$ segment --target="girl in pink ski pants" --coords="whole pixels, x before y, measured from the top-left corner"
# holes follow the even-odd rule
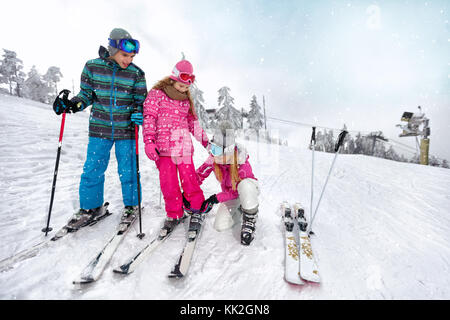
[[[183,196],[179,186],[180,181],[184,196],[189,203],[191,209],[198,210],[205,199],[199,184],[192,159],[194,150],[191,138],[191,134],[206,148],[209,142],[207,136],[201,127],[194,110],[194,106],[188,88],[195,78],[192,71],[192,66],[186,59],[177,63],[170,76],[159,81],[149,92],[143,105],[144,120],[143,125],[143,137],[145,145],[145,151],[148,157],[155,162],[159,170],[160,186],[165,202],[166,213],[169,218],[178,219],[184,215],[183,208]]]

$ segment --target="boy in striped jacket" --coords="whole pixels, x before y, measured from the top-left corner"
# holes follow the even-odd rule
[[[80,209],[72,218],[69,224],[74,227],[85,225],[99,215],[103,204],[105,172],[109,162],[111,149],[115,144],[115,152],[122,189],[123,202],[125,207],[124,215],[134,214],[138,203],[135,150],[135,140],[134,125],[142,125],[143,119],[142,110],[147,91],[144,72],[131,61],[139,51],[139,42],[131,37],[129,33],[123,29],[115,28],[110,33],[108,50],[101,45],[99,52],[99,57],[88,61],[85,65],[81,77],[81,91],[69,101],[68,105],[55,103],[53,108],[58,115],[64,111],[75,113],[92,105],[89,123],[89,140],[86,159],[79,188]]]

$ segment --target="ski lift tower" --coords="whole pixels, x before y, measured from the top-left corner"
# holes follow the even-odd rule
[[[420,149],[420,164],[428,165],[429,161],[429,139],[430,133],[429,120],[422,111],[421,106],[418,106],[419,111],[418,113],[406,112],[403,113],[401,120],[407,123],[405,125],[399,124],[395,126],[402,128],[402,132],[398,137],[421,136]]]

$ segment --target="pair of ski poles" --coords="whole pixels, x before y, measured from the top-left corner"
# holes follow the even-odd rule
[[[49,210],[48,214],[46,227],[41,230],[44,232],[46,237],[48,233],[53,230],[50,226],[49,228],[55,192],[56,188],[56,184],[59,165],[60,157],[62,146],[62,142],[65,125],[66,112],[64,109],[62,116],[58,146],[55,166],[52,185],[50,201]],[[141,206],[141,192],[140,179],[139,158],[138,135],[139,130],[139,126],[135,123],[135,134],[136,156],[137,187],[138,196],[139,228],[140,232],[137,236],[141,239],[146,235],[142,231]],[[61,94],[64,105],[68,105],[68,96],[70,91],[64,88],[58,95],[55,99],[61,99]]]
[[[314,154],[316,141],[315,132],[316,127],[312,127],[311,145],[312,147],[312,165],[311,188],[311,193],[310,216],[310,222],[308,225],[307,232],[308,236],[312,231],[312,226],[315,218],[326,187],[335,163],[338,154],[343,143],[345,137],[348,132],[344,129],[339,135],[338,140],[335,146],[335,155],[332,163],[327,177],[324,185],[321,192],[317,205],[313,215],[313,196],[314,174]]]

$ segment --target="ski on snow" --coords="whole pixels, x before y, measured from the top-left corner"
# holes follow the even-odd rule
[[[296,221],[293,216],[289,203],[285,201],[282,203],[281,208],[283,216],[283,220],[285,227],[285,280],[290,283],[302,285],[305,282],[300,278],[299,265],[299,252],[297,244],[295,239],[294,228]]]
[[[133,224],[137,219],[137,209],[127,217],[123,217],[117,228],[116,232],[110,239],[99,253],[94,256],[94,257],[83,270],[80,275],[77,279],[73,281],[73,284],[84,284],[91,283],[95,281],[100,277],[106,266],[109,262],[120,244]]]
[[[121,274],[127,275],[133,272],[137,267],[141,263],[161,244],[172,234],[176,227],[169,232],[165,232],[165,230],[161,229],[159,234],[152,240],[141,250],[126,262],[120,266],[113,269],[113,272]]]
[[[36,256],[41,249],[54,242],[62,238],[68,234],[73,233],[85,227],[94,225],[101,220],[112,214],[108,210],[109,203],[106,201],[102,208],[102,213],[92,221],[85,225],[84,225],[77,229],[70,228],[69,224],[64,225],[53,237],[44,240],[34,245],[27,249],[21,251],[17,253],[10,257],[0,261],[0,272],[2,272],[12,268],[13,264],[27,259]]]
[[[311,243],[310,238],[307,232],[308,227],[308,223],[305,216],[304,211],[300,203],[294,203],[294,216],[297,218],[299,235],[299,256],[300,260],[299,267],[300,275],[302,279],[312,282],[320,283],[320,280],[317,263],[314,256]]]
[[[295,203],[293,207],[293,212],[289,203],[285,201],[281,205],[285,230],[285,280],[290,283],[303,285],[305,284],[304,280],[311,282],[320,282],[320,280],[317,263],[314,256],[309,235],[307,234],[308,224],[304,212],[304,210],[300,203]]]
[[[206,212],[202,213],[198,212],[192,212],[190,220],[186,243],[180,256],[172,271],[168,275],[169,278],[182,278],[186,275],[190,265],[194,251],[196,243],[199,237],[203,222]]]

